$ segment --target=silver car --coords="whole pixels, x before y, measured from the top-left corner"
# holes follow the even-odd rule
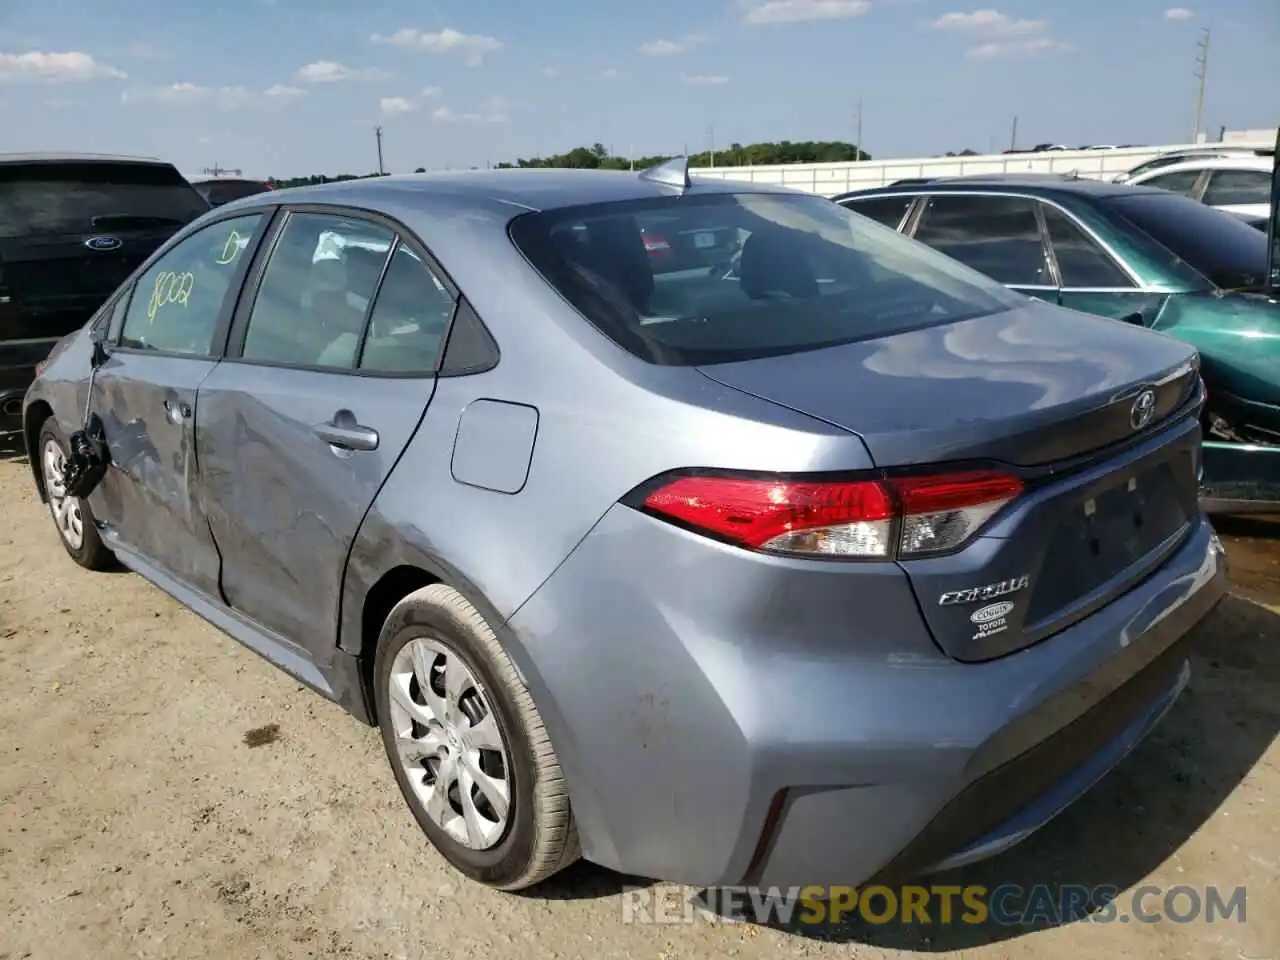
[[[81,331],[59,343],[25,398],[24,429],[36,486],[71,557],[92,569],[119,560],[240,641],[379,730],[408,807],[437,850],[468,877],[508,891],[532,886],[581,856],[619,871],[696,884],[821,884],[910,875],[989,856],[1019,841],[1082,794],[1150,730],[1188,681],[1186,634],[1224,595],[1223,552],[1196,504],[1202,387],[1195,352],[1171,338],[1032,301],[911,240],[821,198],[757,185],[696,181],[678,163],[642,173],[540,170],[393,177],[258,194],[211,211],[156,252]],[[636,222],[661,218],[672,235],[711,224],[744,240],[736,263],[656,271]],[[104,477],[83,499],[67,496],[68,438],[88,423],[111,457]]]

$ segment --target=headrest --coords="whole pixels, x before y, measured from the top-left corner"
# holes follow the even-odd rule
[[[633,218],[626,216],[613,216],[591,223],[588,229],[589,244],[594,259],[606,261],[610,270],[608,276],[619,284],[637,309],[643,311],[647,306],[654,289],[653,274],[641,233]]]
[[[739,265],[740,287],[749,298],[758,299],[781,294],[793,299],[811,299],[819,296],[819,286],[813,269],[801,250],[793,232],[780,230],[759,230],[752,233],[744,243]]]

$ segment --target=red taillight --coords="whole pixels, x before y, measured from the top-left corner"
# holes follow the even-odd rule
[[[841,558],[881,559],[930,555],[953,550],[971,538],[992,516],[1024,490],[1020,479],[997,471],[981,470],[947,474],[850,481],[810,481],[691,475],[677,476],[648,493],[641,504],[646,511],[749,549],[789,555]]]

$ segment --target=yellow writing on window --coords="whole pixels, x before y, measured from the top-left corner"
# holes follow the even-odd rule
[[[148,321],[153,323],[157,312],[166,305],[175,304],[186,307],[194,285],[194,275],[190,272],[180,273],[162,270],[156,277],[147,311]]]
[[[217,265],[229,265],[235,262],[239,253],[247,244],[249,237],[241,235],[233,229],[229,234],[219,255],[216,260]]]

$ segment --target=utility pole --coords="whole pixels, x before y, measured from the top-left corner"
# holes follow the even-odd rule
[[[709,154],[709,167],[715,167],[715,150],[714,129],[714,125],[708,125],[708,132]]]
[[[856,150],[855,157],[855,161],[860,161],[863,155],[862,138],[862,125],[863,109],[862,98],[859,97],[856,108],[856,116],[855,131],[856,139],[855,146]]]
[[[1012,151],[1016,149],[1017,134],[1018,120],[1017,115],[1013,117],[1010,145],[1010,150]]]
[[[1210,28],[1204,27],[1202,39],[1197,43],[1198,53],[1195,60],[1196,66],[1195,76],[1198,80],[1198,84],[1193,131],[1191,142],[1198,143],[1201,130],[1210,40]]]
[[[383,149],[382,145],[383,131],[380,125],[375,128],[375,133],[377,145],[378,165],[379,176],[385,174],[385,169],[383,159]]]

